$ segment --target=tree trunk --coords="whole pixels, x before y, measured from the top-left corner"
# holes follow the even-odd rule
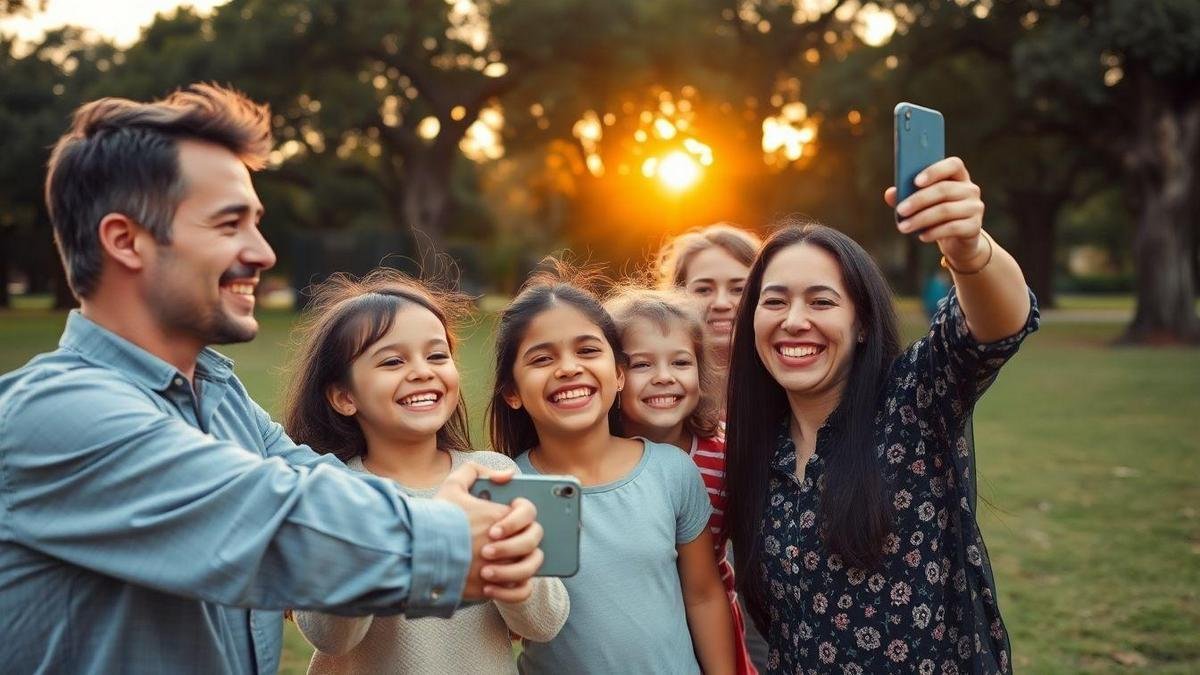
[[[1054,285],[1055,257],[1057,243],[1056,220],[1064,198],[1031,192],[1013,191],[1011,209],[1016,221],[1018,239],[1013,252],[1025,275],[1027,282],[1037,298],[1039,307],[1050,308],[1057,304]]]
[[[1137,284],[1135,317],[1120,341],[1130,343],[1200,342],[1200,320],[1195,311],[1194,260],[1192,256],[1195,227],[1189,206],[1195,202],[1197,164],[1200,159],[1200,96],[1189,94],[1181,105],[1174,105],[1169,92],[1149,81],[1149,75],[1144,75],[1140,98],[1141,114],[1128,164],[1137,181],[1140,209],[1134,244],[1135,279]]]
[[[402,222],[398,224],[411,230],[420,264],[432,263],[432,256],[445,251],[444,226],[450,204],[451,171],[457,150],[453,148],[448,156],[438,144],[406,157],[402,206]]]

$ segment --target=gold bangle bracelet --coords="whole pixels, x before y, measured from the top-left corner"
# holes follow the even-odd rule
[[[957,275],[974,275],[983,271],[988,265],[993,257],[994,249],[994,245],[989,235],[982,231],[980,233],[988,244],[988,253],[984,263],[974,270],[970,271],[966,271],[958,269],[951,265],[944,255],[941,257],[940,264],[941,267],[949,270]]]

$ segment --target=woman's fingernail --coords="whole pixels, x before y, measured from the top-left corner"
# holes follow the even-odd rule
[[[486,557],[492,557],[495,553],[495,548],[489,545],[482,548],[482,554]]]
[[[914,182],[916,185],[921,186],[925,184],[927,180],[927,175],[924,173],[920,173],[915,177]]]
[[[909,221],[905,220],[898,223],[898,229],[902,232],[907,232],[910,225]]]
[[[487,579],[492,579],[495,575],[495,571],[489,567],[485,567],[481,572],[482,576]]]
[[[502,537],[503,533],[503,528],[499,526],[494,526],[490,531],[490,535],[494,538],[498,538]]]

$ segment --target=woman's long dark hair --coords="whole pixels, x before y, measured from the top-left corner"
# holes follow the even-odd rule
[[[394,270],[380,267],[359,280],[344,274],[337,274],[312,289],[313,299],[304,318],[296,330],[297,344],[283,394],[283,427],[293,440],[310,446],[318,453],[333,454],[343,461],[367,454],[366,438],[354,416],[343,416],[332,407],[327,398],[328,389],[334,385],[348,386],[352,361],[390,331],[398,311],[415,305],[431,312],[444,326],[452,355],[456,352],[457,342],[454,326],[469,314],[470,301],[457,293],[443,292]],[[454,413],[437,433],[438,449],[471,451],[465,406],[461,391]]]
[[[802,244],[821,248],[837,260],[865,340],[855,348],[841,400],[831,416],[830,431],[838,436],[829,447],[837,450],[825,456],[826,465],[818,519],[828,553],[840,555],[846,565],[870,570],[881,564],[883,543],[891,524],[891,511],[874,444],[877,411],[888,371],[900,352],[897,321],[888,284],[873,259],[855,241],[840,232],[811,221],[789,216],[777,224],[779,228],[767,241],[750,269],[737,319],[731,354],[728,390],[727,477],[727,521],[734,549],[737,585],[757,626],[766,627],[768,598],[762,575],[758,542],[769,486],[769,470],[783,425],[790,413],[786,392],[763,365],[756,348],[754,317],[760,298],[765,268],[782,249]]]
[[[600,328],[613,353],[617,367],[622,367],[625,358],[618,330],[613,320],[594,294],[586,289],[596,281],[587,270],[576,270],[561,262],[552,259],[548,262],[555,270],[538,272],[528,279],[516,297],[501,313],[495,337],[495,368],[493,392],[488,407],[489,434],[493,450],[514,458],[540,443],[532,418],[524,408],[514,409],[507,404],[505,396],[516,391],[514,369],[518,349],[528,330],[530,324],[537,316],[559,304],[567,305],[579,311]],[[618,405],[619,393],[608,413],[610,433],[620,436],[621,428]]]

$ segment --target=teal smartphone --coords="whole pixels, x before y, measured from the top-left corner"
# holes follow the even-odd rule
[[[509,482],[497,484],[486,478],[477,479],[470,489],[471,494],[481,499],[507,504],[520,497],[530,500],[537,509],[537,520],[544,530],[541,547],[545,559],[534,576],[571,577],[579,570],[582,488],[576,477],[563,475],[516,475]]]
[[[900,102],[894,108],[894,149],[895,185],[897,189],[897,204],[913,194],[917,189],[913,181],[918,173],[945,157],[944,117],[939,111],[910,103]]]

